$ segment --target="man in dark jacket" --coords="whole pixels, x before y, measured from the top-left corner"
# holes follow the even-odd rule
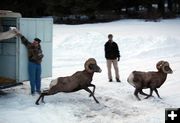
[[[31,94],[33,95],[36,93],[34,92],[40,93],[41,91],[41,64],[43,56],[41,47],[40,42],[42,41],[38,38],[35,38],[33,42],[32,43],[27,40],[22,34],[18,33],[17,35],[21,38],[22,43],[24,44],[27,49],[28,53],[28,71],[30,83],[31,89]]]
[[[120,56],[119,49],[117,43],[116,44],[113,40],[113,35],[111,34],[109,34],[108,37],[109,40],[105,43],[105,57],[107,61],[107,65],[108,73],[109,82],[112,82],[112,80],[111,65],[113,64],[115,70],[116,80],[117,82],[121,82],[120,79],[118,65],[118,61],[120,60]]]

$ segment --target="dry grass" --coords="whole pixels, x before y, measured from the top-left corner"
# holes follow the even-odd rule
[[[5,85],[9,84],[16,83],[16,80],[10,78],[4,77],[0,77],[0,85]]]

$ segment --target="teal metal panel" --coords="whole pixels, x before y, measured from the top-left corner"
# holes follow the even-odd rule
[[[52,42],[52,33],[53,35],[52,31],[52,27],[47,25],[53,25],[53,21],[45,21],[44,24],[45,24],[44,27],[44,41],[48,42]],[[49,31],[49,30],[51,30],[50,34]]]
[[[52,42],[47,42],[42,44],[42,48],[44,56],[42,64],[42,76],[43,78],[47,77],[51,77],[52,75]]]
[[[18,49],[16,49],[16,38],[10,38],[12,39],[7,39],[3,41],[0,42],[0,76],[9,78],[14,79],[16,79],[16,53]],[[6,31],[9,30],[9,27],[16,27],[16,25],[17,19],[15,18],[1,18],[1,21],[2,31]]]
[[[36,35],[35,36],[39,38],[43,41],[44,41],[44,36],[45,28],[44,30],[45,24],[43,20],[37,20],[36,22],[36,26],[38,30],[36,30]]]
[[[12,43],[5,43],[1,44],[4,46],[2,46],[2,50],[3,54],[1,55],[8,56],[16,56],[16,42],[15,41]]]
[[[53,20],[50,18],[20,18],[19,25],[19,26],[21,32],[29,41],[33,41],[34,38],[37,37],[41,39],[42,40],[41,44],[44,56],[42,63],[42,77],[48,77],[52,76],[52,32]],[[19,72],[18,70],[19,75],[19,79],[20,83],[22,81],[29,80],[28,73],[28,64],[27,51],[26,47],[22,44],[20,42],[19,47]]]
[[[0,57],[1,61],[0,59],[0,70],[1,68],[0,72],[0,76],[7,77],[12,79],[16,79],[16,66],[15,68],[16,64],[16,56],[2,55]]]
[[[0,55],[2,55],[2,43],[0,43]]]

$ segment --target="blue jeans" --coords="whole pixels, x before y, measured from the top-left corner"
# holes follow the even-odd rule
[[[32,95],[35,91],[40,92],[41,86],[41,64],[37,64],[29,61],[28,67],[29,77],[31,89],[31,90]]]

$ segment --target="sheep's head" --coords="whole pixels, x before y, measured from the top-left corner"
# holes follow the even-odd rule
[[[101,69],[97,64],[95,59],[94,58],[90,58],[85,62],[84,66],[86,71],[90,73],[97,72],[99,72],[99,74],[102,70]]]
[[[158,71],[161,71],[168,74],[172,74],[173,72],[171,68],[170,67],[169,63],[166,61],[159,61],[156,65],[156,69],[157,67]]]

